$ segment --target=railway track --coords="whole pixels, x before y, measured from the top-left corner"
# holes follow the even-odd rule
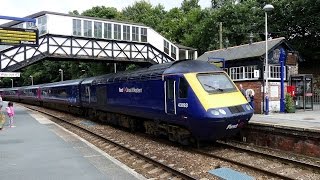
[[[219,160],[218,165],[214,165],[213,169],[220,166],[224,166],[225,162],[229,163],[231,167],[241,167],[243,172],[250,174],[255,174],[253,172],[257,172],[258,175],[251,175],[258,179],[268,179],[272,178],[281,179],[320,179],[319,168],[317,165],[312,165],[295,160],[286,159],[268,154],[243,148],[220,142],[219,147],[201,149],[183,148],[179,149],[179,154],[184,154],[186,150],[193,154],[192,159],[200,158],[194,156],[202,156],[202,159],[206,159],[210,162]],[[163,155],[154,155],[142,147],[119,140],[113,136],[109,136],[104,133],[98,132],[84,127],[71,123],[70,120],[62,121],[74,130],[77,129],[79,135],[114,157],[123,162],[148,178],[169,179],[212,179],[217,178],[212,175],[207,173],[208,168],[206,168],[206,175],[200,175],[184,168],[178,167],[170,161],[161,159]],[[41,111],[40,112],[57,118],[55,115]],[[37,111],[38,108],[34,106],[27,106]],[[193,170],[198,171],[204,171],[199,169],[190,168]],[[60,116],[59,121],[63,120],[64,116]],[[176,157],[169,157],[169,159],[173,159]],[[175,146],[172,143],[171,146]],[[180,156],[183,158],[184,155]]]
[[[64,117],[57,117],[57,116],[47,112],[41,111],[39,109],[29,106],[23,105],[26,107],[33,110],[50,116],[63,123],[63,127],[65,127],[73,132],[75,132],[83,138],[96,145],[100,148],[108,153],[111,153],[114,158],[121,159],[126,159],[126,164],[131,164],[131,168],[133,168],[137,170],[141,170],[148,173],[144,175],[148,178],[173,179],[176,180],[181,179],[190,180],[194,180],[199,179],[172,167],[166,164],[159,160],[155,157],[149,157],[147,153],[145,153],[138,149],[127,144],[121,142],[109,136],[105,136],[105,134],[98,133],[68,121],[64,120]]]

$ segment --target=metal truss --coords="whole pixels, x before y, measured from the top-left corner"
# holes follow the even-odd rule
[[[13,47],[0,51],[0,71],[13,72],[41,60],[66,61],[71,61],[73,60],[91,62],[99,60],[111,63],[119,63],[123,62],[132,63],[149,64],[164,63],[174,61],[174,59],[150,44],[146,43],[105,39],[100,39],[88,37],[82,37],[46,34],[39,38],[39,47],[33,47],[23,46],[17,47]]]

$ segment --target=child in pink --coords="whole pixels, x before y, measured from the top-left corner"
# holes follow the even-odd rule
[[[9,117],[9,127],[16,127],[13,125],[14,113],[15,115],[14,111],[13,104],[14,103],[10,102],[8,103],[8,107],[6,107],[6,110]]]

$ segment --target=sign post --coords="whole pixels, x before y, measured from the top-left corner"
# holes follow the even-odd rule
[[[0,77],[20,77],[20,74],[22,73],[18,72],[0,72]]]
[[[280,106],[280,112],[283,113],[285,112],[285,108],[284,95],[284,66],[285,68],[284,63],[286,56],[285,50],[282,47],[280,50],[280,55],[279,59],[280,63],[281,66],[279,67],[281,68],[280,71],[280,75],[281,83],[280,87],[281,89]]]

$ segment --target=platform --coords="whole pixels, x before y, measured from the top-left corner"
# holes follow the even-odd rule
[[[320,111],[303,111],[301,110],[294,113],[275,113],[267,115],[259,114],[255,114],[249,122],[251,124],[255,124],[266,125],[274,127],[285,128],[296,130],[302,130],[307,131],[318,132],[320,135]]]
[[[4,130],[0,131],[0,179],[20,180],[49,179],[87,180],[125,179],[145,179],[145,178],[115,159],[95,147],[86,141],[60,127],[39,114],[30,111],[20,106],[14,106],[16,114],[15,117],[15,127],[11,128],[4,126]],[[8,103],[4,103],[5,108]]]
[[[249,122],[249,125],[242,130],[240,134],[239,140],[249,143],[270,148],[277,149],[303,155],[319,158],[320,156],[320,111],[298,111],[295,113],[275,113],[267,115],[255,114]]]

